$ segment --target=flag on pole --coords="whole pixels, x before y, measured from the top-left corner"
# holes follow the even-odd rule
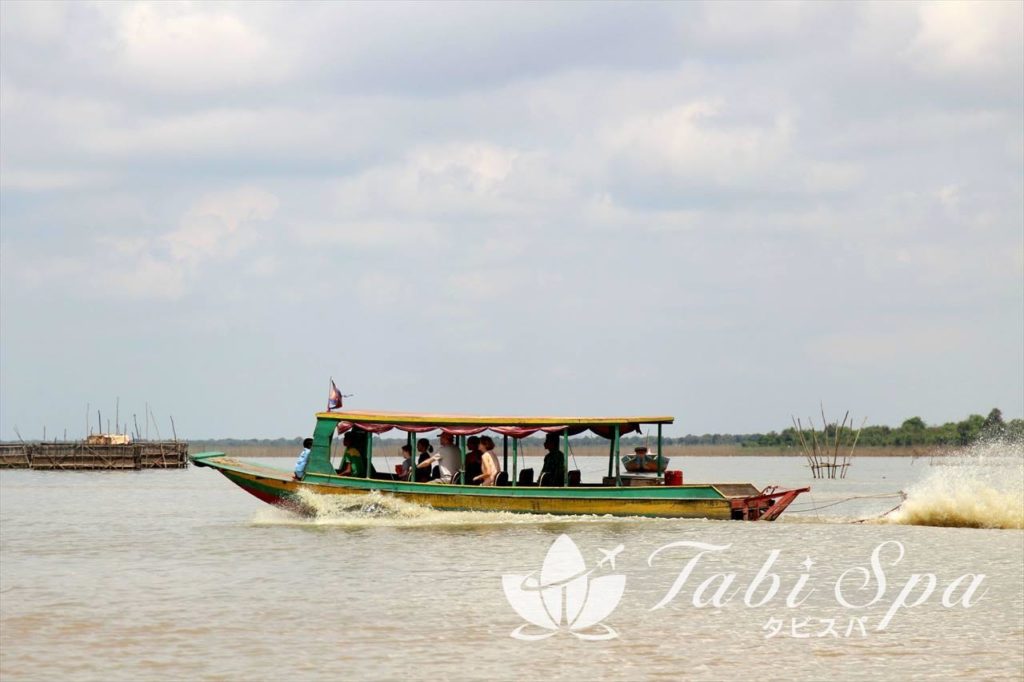
[[[327,409],[329,411],[343,406],[343,397],[332,378],[330,382],[330,388]]]

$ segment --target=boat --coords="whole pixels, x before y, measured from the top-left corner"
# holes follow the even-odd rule
[[[564,515],[596,515],[753,520],[775,520],[807,488],[787,489],[775,486],[760,489],[749,483],[668,484],[679,477],[667,475],[660,465],[653,476],[633,476],[622,473],[619,452],[620,438],[650,425],[657,428],[658,452],[662,452],[662,427],[675,421],[671,416],[571,417],[478,416],[344,410],[317,413],[307,465],[300,480],[292,472],[234,458],[222,452],[200,452],[190,457],[195,466],[215,469],[232,482],[264,502],[305,513],[313,512],[302,500],[303,491],[332,496],[364,495],[373,492],[441,510],[496,511]],[[455,473],[451,482],[420,482],[379,471],[373,465],[373,436],[394,430],[405,432],[411,447],[419,434],[440,430],[456,437],[463,470]],[[531,468],[520,469],[521,440],[535,434],[557,434],[562,440],[561,452],[569,453],[569,437],[589,431],[609,441],[608,472],[599,482],[583,482],[578,471],[569,471],[568,454],[563,454],[562,481],[551,481],[548,475],[537,485]],[[502,461],[502,474],[494,486],[469,485],[460,481],[465,468],[466,437],[487,431],[502,436],[494,452]],[[352,434],[369,464],[363,477],[338,475],[331,461],[332,444],[337,444],[344,434]]]
[[[637,473],[657,473],[666,470],[671,459],[667,457],[662,457],[659,462],[659,455],[656,453],[650,453],[646,447],[636,447],[633,454],[622,455],[622,464],[628,472]]]

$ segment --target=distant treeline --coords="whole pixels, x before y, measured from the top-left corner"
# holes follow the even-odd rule
[[[868,447],[930,446],[934,445],[961,446],[973,444],[980,439],[1006,436],[1014,440],[1024,440],[1024,419],[1004,420],[1000,410],[994,407],[986,417],[974,414],[959,422],[950,422],[940,425],[928,425],[919,417],[911,417],[895,428],[888,426],[865,426],[860,433],[856,445]],[[739,434],[715,434],[689,435],[662,439],[666,445],[731,445],[745,447],[799,447],[800,441],[797,429],[790,427],[778,432]],[[189,441],[193,447],[301,447],[302,436],[291,438],[265,439],[222,439]],[[632,435],[622,438],[622,445],[654,444],[654,437]],[[574,442],[584,445],[607,445],[608,441],[595,435],[574,437]],[[842,442],[851,444],[857,432],[856,426],[844,429]],[[534,437],[525,439],[527,445],[540,447],[543,439]],[[384,443],[404,443],[404,438],[383,438]],[[837,428],[833,424],[826,428],[830,442]],[[819,438],[824,435],[822,431],[816,431]],[[805,437],[809,437],[809,430],[805,430]]]
[[[963,446],[970,445],[982,439],[1008,437],[1015,441],[1024,438],[1024,419],[1015,419],[1005,422],[999,408],[993,408],[986,417],[974,414],[959,422],[948,422],[941,425],[928,425],[919,417],[907,418],[899,427],[879,426],[866,426],[856,435],[856,427],[843,434],[842,442],[851,442],[856,437],[858,447]],[[779,432],[770,432],[742,442],[743,446],[776,447],[799,446],[799,432],[791,427]],[[830,440],[835,432],[835,425],[830,425],[827,429]],[[823,434],[817,431],[818,438]]]

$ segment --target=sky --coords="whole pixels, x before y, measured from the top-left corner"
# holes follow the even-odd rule
[[[1000,407],[1008,419],[1024,413],[1024,3],[272,3],[4,3],[0,4],[0,439],[83,435],[88,420],[143,418],[147,403],[165,436],[173,416],[178,437],[293,437],[310,433],[333,376],[352,408],[481,414],[675,415],[669,434],[776,431],[819,410],[895,426],[912,415],[937,424]]]

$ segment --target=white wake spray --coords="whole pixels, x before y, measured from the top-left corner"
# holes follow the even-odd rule
[[[1024,443],[1001,439],[977,444],[936,462],[926,477],[907,491],[907,498],[899,508],[884,518],[886,522],[900,524],[975,528],[1024,529]]]

